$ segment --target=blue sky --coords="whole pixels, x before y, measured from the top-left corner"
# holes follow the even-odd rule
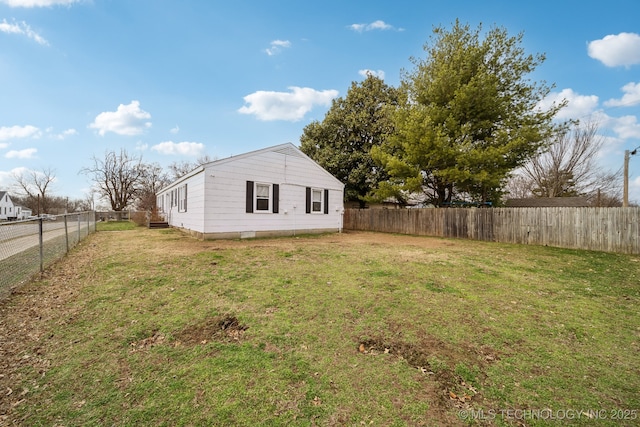
[[[92,164],[91,158],[121,148],[164,167],[175,161],[192,161],[205,154],[217,159],[290,141],[297,145],[304,126],[314,120],[322,120],[333,98],[345,95],[352,81],[361,81],[368,70],[384,78],[388,84],[398,86],[402,69],[412,69],[410,57],[424,58],[423,46],[437,25],[449,26],[457,19],[474,27],[504,26],[510,35],[524,33],[523,46],[527,53],[546,53],[547,59],[530,78],[556,85],[550,99],[569,99],[563,118],[597,119],[606,142],[599,159],[604,168],[617,169],[622,166],[624,151],[640,146],[640,5],[637,0],[589,1],[560,0],[531,2],[462,0],[438,1],[305,1],[125,0],[0,0],[0,190],[12,189],[14,172],[55,169],[54,195],[84,199],[92,183],[79,170]],[[630,199],[640,202],[640,154],[630,158]]]

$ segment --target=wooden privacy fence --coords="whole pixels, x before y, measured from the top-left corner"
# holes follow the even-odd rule
[[[640,254],[640,207],[618,208],[597,208],[551,207],[549,208],[480,208],[410,209],[346,209],[344,215],[343,228],[347,230],[360,230],[442,237],[450,237],[499,242],[538,245],[634,254]]]

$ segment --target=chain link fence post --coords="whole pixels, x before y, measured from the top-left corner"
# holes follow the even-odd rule
[[[0,222],[0,299],[9,295],[14,288],[28,281],[37,274],[42,274],[46,268],[71,251],[72,248],[84,238],[97,231],[95,211],[54,216],[50,215],[18,221]],[[77,219],[78,235],[76,239],[73,230],[69,221],[74,215]],[[83,215],[86,215],[87,232],[83,234],[84,219]]]

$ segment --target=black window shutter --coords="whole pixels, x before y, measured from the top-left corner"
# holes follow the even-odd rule
[[[272,212],[274,213],[278,213],[279,211],[279,184],[273,184],[273,189],[272,194],[273,192]]]
[[[329,212],[329,191],[330,190],[326,189],[324,191],[324,214],[328,214]]]
[[[185,184],[184,187],[184,210],[186,213],[187,209],[187,199],[188,201],[187,192],[187,184]]]
[[[246,181],[246,213],[253,213],[253,198],[254,182],[252,181]]]
[[[311,213],[311,189],[310,187],[306,187],[306,214]]]

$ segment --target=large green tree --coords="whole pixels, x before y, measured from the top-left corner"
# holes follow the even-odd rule
[[[424,47],[426,59],[411,59],[416,68],[402,75],[402,87],[406,95],[404,104],[399,107],[394,115],[395,131],[383,146],[372,148],[372,157],[389,173],[390,179],[376,190],[377,198],[422,193],[426,202],[439,206],[458,198],[482,202],[496,200],[510,171],[520,166],[544,148],[545,142],[555,129],[552,119],[564,104],[555,105],[545,111],[536,107],[551,89],[545,82],[532,82],[528,77],[545,58],[543,54],[527,55],[521,46],[523,34],[511,38],[504,29],[495,27],[483,34],[481,25],[474,30],[456,20],[450,31],[440,27],[435,28],[431,39]]]
[[[380,145],[393,131],[393,124],[389,112],[398,105],[398,90],[384,83],[382,79],[370,74],[361,83],[353,82],[346,96],[334,99],[331,107],[322,122],[315,121],[306,126],[301,137],[301,150],[317,162],[345,184],[345,201],[357,201],[363,208],[365,203],[364,197],[382,180],[386,180],[387,176],[383,169],[374,163],[370,155],[371,148]]]

